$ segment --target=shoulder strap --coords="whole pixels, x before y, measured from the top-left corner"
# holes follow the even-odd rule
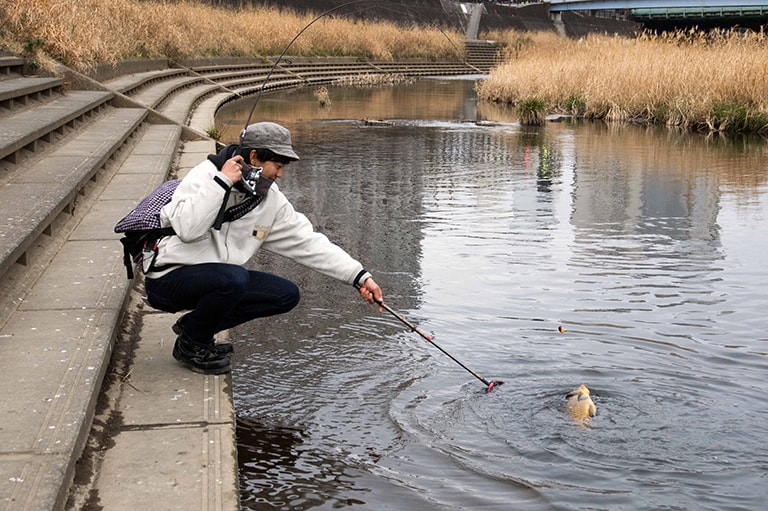
[[[139,231],[126,232],[120,241],[123,246],[123,261],[126,268],[127,276],[129,280],[134,278],[134,273],[133,268],[135,263],[141,262],[142,252],[143,247],[148,243],[153,245],[160,239],[166,236],[175,235],[175,230],[171,227],[162,228]]]

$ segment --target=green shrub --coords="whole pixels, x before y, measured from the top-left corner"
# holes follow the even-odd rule
[[[539,126],[544,124],[545,119],[547,112],[547,102],[538,98],[530,98],[520,101],[516,106],[516,108],[521,124],[529,126]]]

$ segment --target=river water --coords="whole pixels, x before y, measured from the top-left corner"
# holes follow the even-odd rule
[[[295,280],[303,291],[302,303],[289,314],[248,324],[235,330],[234,383],[242,507],[251,510],[353,509],[390,510],[749,510],[762,509],[768,499],[768,336],[764,311],[768,281],[768,146],[763,139],[705,137],[656,128],[551,121],[541,128],[521,128],[510,111],[477,103],[470,80],[425,80],[397,88],[329,89],[333,105],[321,109],[310,88],[262,96],[253,118],[278,121],[290,128],[301,160],[289,166],[279,187],[318,228],[364,263],[384,289],[386,304],[433,337],[436,343],[482,377],[507,382],[488,394],[483,383],[389,314],[363,302],[351,288],[269,253],[259,254],[252,264]],[[565,413],[565,393],[583,383],[590,388],[598,415],[582,425]],[[252,99],[225,108],[218,117],[232,140],[246,119]],[[366,125],[365,119],[387,119],[385,125]]]

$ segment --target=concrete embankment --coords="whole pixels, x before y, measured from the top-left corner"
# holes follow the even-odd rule
[[[238,509],[234,424],[230,376],[199,376],[178,365],[171,356],[174,316],[151,310],[142,303],[142,282],[126,280],[121,244],[113,231],[114,224],[167,177],[180,176],[216,149],[216,142],[205,135],[222,103],[260,91],[272,69],[273,60],[228,58],[179,62],[164,60],[126,62],[100,68],[87,76],[62,67],[60,76],[33,76],[25,59],[0,51],[0,262],[0,442],[0,504],[5,510],[120,509],[161,509]],[[264,90],[327,84],[337,77],[393,73],[411,76],[485,74],[499,59],[496,46],[486,41],[467,41],[467,62],[371,62],[348,58],[292,58],[275,67]],[[529,17],[523,24],[552,26],[548,18]],[[485,21],[500,18],[489,4]],[[439,0],[419,0],[425,4],[440,4]]]
[[[149,309],[142,301],[142,281],[127,281],[121,246],[113,225],[164,179],[183,174],[217,148],[215,141],[205,135],[219,106],[233,98],[252,94],[261,87],[273,62],[233,59],[172,63],[166,60],[127,62],[85,76],[63,68],[61,77],[30,76],[23,58],[0,54],[0,187],[0,298],[0,417],[0,504],[5,509],[238,509],[234,422],[230,377],[195,375],[172,359],[174,316]],[[415,61],[394,64],[341,59],[292,59],[275,68],[266,90],[328,83],[336,77],[364,74],[398,73],[412,76],[474,74],[487,70],[495,57],[493,47],[486,61],[442,63]]]

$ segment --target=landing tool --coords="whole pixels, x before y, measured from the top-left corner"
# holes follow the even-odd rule
[[[376,303],[386,310],[396,318],[438,349],[471,374],[476,378],[486,385],[486,393],[490,393],[494,388],[501,385],[505,382],[501,380],[494,380],[490,381],[484,378],[464,364],[436,343],[434,341],[431,337],[401,315],[381,301],[376,300]]]

